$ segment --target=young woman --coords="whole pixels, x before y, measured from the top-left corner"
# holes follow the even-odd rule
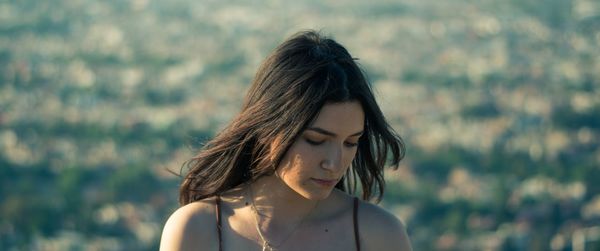
[[[393,215],[381,208],[366,201],[374,197],[378,202],[384,190],[383,168],[389,160],[395,168],[404,155],[404,146],[401,139],[387,123],[373,96],[370,86],[352,57],[342,45],[313,31],[307,31],[296,34],[279,46],[262,64],[256,75],[246,98],[240,114],[193,158],[187,164],[189,170],[180,187],[180,207],[168,220],[164,228],[160,247],[162,251],[180,250],[412,250],[403,224]],[[362,199],[353,196],[358,189]]]

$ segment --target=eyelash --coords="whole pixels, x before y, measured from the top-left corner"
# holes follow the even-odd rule
[[[313,141],[309,139],[305,139],[306,142],[312,145],[316,146],[320,145],[325,142],[324,141],[316,142],[318,141]],[[358,143],[351,143],[345,142],[345,145],[348,147],[354,147],[358,146]]]
[[[358,145],[358,143],[350,143],[346,142],[345,144],[349,147],[357,147]]]
[[[321,144],[325,141],[321,141],[317,142],[319,141],[314,141],[309,139],[305,139],[306,142],[312,145],[315,145],[316,146]]]

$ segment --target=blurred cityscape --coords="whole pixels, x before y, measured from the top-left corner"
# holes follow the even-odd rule
[[[0,250],[157,250],[163,224],[177,206],[179,177],[169,171],[178,173],[184,161],[194,155],[195,149],[228,122],[239,110],[242,98],[260,62],[273,48],[291,34],[303,29],[319,29],[345,45],[367,72],[386,116],[407,143],[407,156],[397,171],[386,172],[387,188],[382,205],[405,221],[415,250],[600,250],[600,2],[595,0],[451,0],[303,1],[131,0],[20,0],[0,2]]]

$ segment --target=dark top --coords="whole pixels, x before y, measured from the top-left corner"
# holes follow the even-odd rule
[[[357,213],[358,209],[358,202],[359,202],[357,197],[354,197],[353,210],[353,219],[354,237],[357,251],[360,251],[360,243],[358,229]],[[215,205],[216,215],[217,227],[219,246],[219,251],[222,251],[222,238],[221,229],[222,223],[221,225],[221,220],[220,201],[221,203],[220,197],[217,196]]]

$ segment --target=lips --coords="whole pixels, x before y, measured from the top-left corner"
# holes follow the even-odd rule
[[[334,186],[337,182],[337,180],[333,179],[323,179],[311,178],[311,180],[319,185],[323,186],[330,187]]]

